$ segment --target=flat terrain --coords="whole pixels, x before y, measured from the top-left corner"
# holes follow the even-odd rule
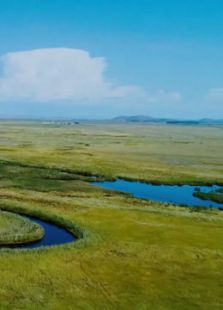
[[[0,250],[1,281],[0,302],[2,309],[172,309],[223,309],[222,280],[223,246],[223,212],[215,210],[201,210],[170,206],[134,199],[129,196],[91,186],[87,181],[91,178],[91,174],[112,178],[119,176],[163,183],[223,183],[223,127],[213,127],[117,125],[76,125],[72,126],[49,124],[0,122],[0,207],[5,210],[30,214],[51,216],[76,225],[83,231],[83,238],[72,244],[35,250]]]
[[[223,126],[214,127],[194,126],[172,126],[146,125],[88,124],[71,126],[50,124],[26,123],[21,124],[2,122],[0,126],[0,158],[38,165],[51,166],[76,170],[83,172],[89,172],[102,174],[108,177],[115,177],[120,176],[164,183],[194,183],[219,182],[223,184]]]

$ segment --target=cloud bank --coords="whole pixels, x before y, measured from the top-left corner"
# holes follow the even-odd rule
[[[1,65],[0,84],[0,101],[34,101],[39,102],[62,101],[86,101],[86,102],[106,99],[107,98],[124,98],[134,96],[143,96],[145,92],[141,88],[129,85],[116,85],[106,78],[105,73],[107,66],[106,59],[99,57],[91,57],[87,51],[77,49],[57,48],[42,49],[20,52],[9,53],[4,55],[0,58]]]
[[[140,104],[147,105],[177,102],[182,98],[178,92],[170,92],[162,89],[151,93],[140,87],[132,85],[119,85],[110,80],[106,76],[107,63],[104,57],[92,57],[87,51],[78,49],[58,48],[52,48],[48,49],[40,49],[20,52],[8,53],[0,57],[0,102],[15,102],[23,103],[27,102],[46,103],[70,103],[75,106],[89,105],[90,104],[98,105],[102,103],[115,104],[123,104],[129,107],[134,105],[141,106]]]

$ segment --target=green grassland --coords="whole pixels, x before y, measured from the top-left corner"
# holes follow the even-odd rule
[[[0,296],[1,309],[174,309],[223,309],[222,280],[223,246],[223,213],[217,210],[199,209],[179,207],[135,199],[128,195],[101,189],[91,185],[88,181],[95,175],[99,177],[114,178],[119,176],[162,183],[191,183],[196,184],[219,183],[223,184],[223,127],[160,126],[87,124],[78,126],[63,126],[52,124],[0,122],[0,208],[11,212],[30,214],[51,219],[68,227],[73,225],[82,232],[77,242],[55,247],[31,250],[0,250],[1,281]]]
[[[70,169],[77,171],[103,175],[110,178],[119,176],[163,183],[199,183],[218,182],[223,184],[223,163],[222,159],[223,149],[223,126],[216,127],[188,126],[128,125],[109,124],[111,125],[90,124],[67,126],[53,124],[25,123],[21,124],[4,122],[0,124],[0,159],[11,160],[21,163],[47,166]]]

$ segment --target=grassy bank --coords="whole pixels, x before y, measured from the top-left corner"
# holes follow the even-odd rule
[[[194,193],[194,196],[204,200],[210,200],[218,203],[222,203],[223,205],[223,192],[220,188],[220,190],[213,191],[207,192],[209,193],[201,192],[199,191]]]
[[[22,217],[18,215],[7,212],[0,211],[0,246],[12,245],[31,242],[39,240],[44,236],[44,230],[37,224],[32,222],[26,218]]]
[[[193,212],[187,208],[168,207],[134,199],[118,194],[96,190],[90,191],[81,189],[70,192],[37,192],[32,190],[18,189],[5,189],[0,191],[1,203],[4,208],[21,212],[52,214],[56,217],[63,217],[65,221],[69,221],[78,226],[89,234],[78,242],[68,245],[32,251],[13,251],[0,253],[0,265],[5,267],[1,274],[1,284],[4,290],[0,292],[0,300],[4,307],[13,309],[19,306],[26,309],[36,307],[40,309],[62,308],[93,309],[134,309],[151,307],[155,309],[207,309],[221,307],[223,303],[221,287],[221,281],[223,250],[222,244],[223,232],[223,220],[222,213],[215,211],[209,211]]]

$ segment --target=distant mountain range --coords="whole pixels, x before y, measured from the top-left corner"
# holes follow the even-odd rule
[[[217,119],[205,118],[197,120],[192,120],[188,119],[186,120],[170,118],[159,118],[143,115],[138,115],[128,116],[122,115],[124,116],[120,116],[110,119],[87,119],[74,118],[76,119],[68,118],[60,118],[62,117],[54,118],[32,118],[34,119],[28,118],[1,118],[0,116],[0,121],[27,121],[42,122],[46,124],[56,123],[66,125],[70,125],[82,123],[132,123],[155,124],[168,124],[191,125],[223,125],[223,119]]]
[[[206,125],[223,125],[223,119],[211,119],[205,118],[207,119],[193,120],[185,120],[166,118],[155,118],[150,116],[140,115],[137,115],[133,116],[119,116],[112,119],[112,121],[119,123],[151,123],[170,124],[180,124],[197,125],[201,124]]]

